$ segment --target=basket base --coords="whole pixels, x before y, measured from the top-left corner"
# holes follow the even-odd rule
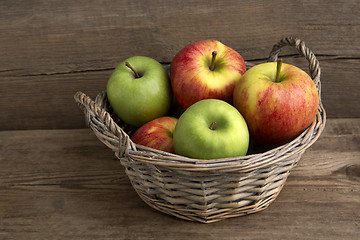
[[[274,196],[261,204],[251,205],[235,208],[220,209],[216,210],[200,211],[195,211],[191,209],[182,208],[176,209],[172,206],[168,206],[168,205],[161,202],[154,203],[154,199],[149,199],[147,196],[142,194],[137,191],[140,198],[148,205],[154,209],[166,214],[185,220],[190,221],[202,223],[212,223],[231,218],[239,217],[259,212],[264,210],[268,208],[271,203],[275,200],[277,196]]]
[[[206,173],[203,178],[197,176],[193,178],[186,176],[176,176],[170,171],[160,171],[148,173],[144,173],[144,166],[140,167],[134,160],[129,168],[129,161],[122,159],[123,165],[127,165],[125,170],[133,187],[141,199],[152,208],[162,212],[185,220],[206,223],[211,223],[226,219],[255,213],[264,210],[275,200],[282,189],[292,168],[301,156],[299,155],[286,161],[287,163],[286,167],[273,166],[271,169],[263,169],[250,174],[230,173],[225,177],[218,173],[213,175]],[[188,182],[183,182],[186,177]],[[142,175],[136,174],[142,171]],[[131,167],[138,168],[135,170]]]

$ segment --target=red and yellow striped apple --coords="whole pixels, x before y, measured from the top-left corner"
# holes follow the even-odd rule
[[[170,76],[173,92],[176,99],[182,108],[186,109],[194,103],[203,99],[220,99],[232,103],[233,91],[236,83],[246,70],[246,66],[242,57],[238,52],[216,40],[204,40],[191,43],[179,51],[175,56],[171,64]]]
[[[171,153],[174,153],[173,135],[176,123],[177,123],[177,118],[166,116],[162,117],[159,117],[145,124],[136,130],[131,139],[134,143],[153,148]]]
[[[317,89],[314,83],[308,74],[299,68],[292,65],[283,63],[281,59],[277,62],[270,62],[257,65],[249,69],[241,78],[234,89],[233,104],[240,112],[246,120],[251,137],[257,142],[262,144],[273,145],[283,144],[293,139],[306,129],[315,119],[317,113],[319,102],[319,97]]]

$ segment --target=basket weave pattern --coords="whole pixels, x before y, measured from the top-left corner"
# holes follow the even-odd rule
[[[304,132],[291,142],[261,154],[254,154],[241,157],[207,160],[192,159],[137,145],[130,140],[131,127],[116,119],[107,100],[105,91],[101,92],[93,102],[85,93],[77,92],[74,97],[83,109],[89,126],[98,138],[107,146],[113,150],[124,167],[132,185],[142,200],[152,207],[160,211],[186,220],[209,223],[232,217],[244,215],[260,211],[268,207],[271,202],[275,200],[282,188],[291,170],[299,160],[306,149],[310,147],[317,139],[323,130],[326,120],[326,114],[321,102],[320,67],[315,55],[306,47],[304,42],[295,38],[284,38],[275,45],[270,53],[269,61],[276,61],[282,47],[287,46],[294,47],[300,55],[306,58],[309,63],[310,74],[317,87],[320,97],[318,112],[315,121]]]

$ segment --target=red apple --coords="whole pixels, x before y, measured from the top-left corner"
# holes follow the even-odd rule
[[[166,117],[161,117],[153,120],[145,124],[138,129],[136,131],[131,138],[134,143],[153,148],[171,153],[174,153],[173,136],[175,126],[177,122],[177,118],[165,116]]]
[[[234,105],[244,117],[247,123],[251,137],[258,143],[272,145],[277,145],[285,143],[293,139],[306,129],[315,119],[317,113],[319,102],[319,97],[317,89],[314,83],[308,74],[302,70],[292,65],[286,64],[279,60],[278,63],[274,62],[270,62],[257,65],[248,70],[241,78],[234,89]]]
[[[216,40],[205,40],[191,43],[178,52],[171,63],[170,77],[173,91],[175,98],[183,109],[187,109],[192,104],[203,99],[218,99],[226,101],[230,103],[232,102],[234,88],[237,82],[246,70],[246,66],[242,57],[238,52]]]

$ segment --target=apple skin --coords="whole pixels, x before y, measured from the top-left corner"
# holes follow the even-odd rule
[[[213,39],[194,42],[186,46],[175,55],[171,64],[170,76],[173,93],[178,102],[183,109],[186,109],[194,103],[203,99],[219,99],[231,103],[233,98],[233,91],[236,83],[246,70],[246,66],[242,57],[239,53],[216,40]],[[210,67],[212,59],[212,51],[218,52],[215,61],[215,69],[212,71]]]
[[[257,143],[268,145],[277,145],[286,143],[293,139],[306,129],[315,119],[319,104],[319,97],[317,89],[314,83],[308,74],[295,66],[283,63],[281,67],[279,82],[275,82],[277,67],[277,62],[270,62],[257,65],[251,68],[241,77],[234,90],[234,95],[233,104],[245,118],[249,129],[250,135]]]
[[[249,134],[246,122],[238,110],[228,103],[224,101],[216,99],[206,99],[197,102],[185,110],[185,111],[180,117],[176,125],[174,133],[174,141],[175,153],[179,155],[197,159],[213,159],[242,156],[247,154],[249,143]],[[211,129],[212,122],[216,122],[215,129]]]
[[[153,120],[145,124],[136,130],[131,139],[134,143],[160,150],[171,153],[174,153],[173,135],[176,124],[178,119],[173,117],[168,116],[164,116]]]
[[[172,100],[171,88],[168,74],[162,65],[154,59],[143,56],[134,56],[125,60],[117,66],[107,83],[107,96],[111,106],[120,119],[126,123],[137,127],[141,126],[147,122],[162,116],[166,115],[170,108]],[[127,62],[139,73],[141,77],[137,78],[132,70],[124,64]]]

